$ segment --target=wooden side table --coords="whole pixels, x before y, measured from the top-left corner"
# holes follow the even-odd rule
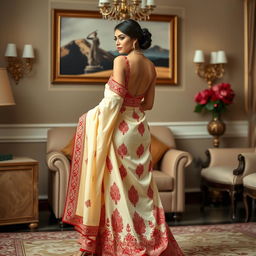
[[[12,160],[0,161],[0,225],[5,225],[25,223],[29,223],[29,227],[32,229],[38,227],[38,169],[39,163],[35,160],[30,158],[24,157],[16,157]]]

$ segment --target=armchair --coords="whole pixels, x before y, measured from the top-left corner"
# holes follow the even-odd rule
[[[185,203],[184,176],[185,167],[186,167],[192,162],[192,158],[189,153],[175,149],[175,141],[169,128],[157,126],[151,126],[150,130],[152,134],[171,148],[165,153],[160,161],[154,168],[153,175],[157,184],[162,202],[165,212],[170,212],[174,214],[174,218],[176,218],[178,213],[184,212]],[[63,213],[67,188],[68,184],[70,165],[69,161],[65,155],[60,150],[65,147],[72,138],[75,132],[75,127],[59,127],[48,130],[46,160],[49,171],[49,202],[56,218],[61,219]]]
[[[241,164],[240,163],[240,168],[239,172],[244,174],[243,183],[243,198],[246,215],[245,220],[245,222],[248,222],[250,217],[250,213],[248,203],[248,197],[255,200],[256,198],[256,152],[251,152],[249,153],[243,153],[239,156]]]
[[[255,148],[211,148],[206,151],[207,159],[206,163],[201,171],[201,187],[203,198],[203,207],[205,206],[207,195],[208,190],[227,191],[231,199],[232,219],[233,221],[236,217],[235,209],[236,207],[236,197],[238,193],[242,193],[243,189],[243,178],[250,173],[249,170],[243,168],[244,165],[243,160],[241,153],[246,154],[246,153],[255,152]]]

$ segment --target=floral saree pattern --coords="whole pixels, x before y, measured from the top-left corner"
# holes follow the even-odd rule
[[[163,255],[170,256],[183,255],[179,247],[166,224],[164,212],[152,174],[152,166],[150,150],[151,136],[144,112],[139,108],[142,97],[132,97],[128,92],[126,87],[118,83],[111,77],[105,86],[104,97],[97,107],[89,111],[80,118],[77,128],[69,183],[63,221],[73,225],[80,234],[79,242],[82,250],[94,253],[99,256],[154,256]]]

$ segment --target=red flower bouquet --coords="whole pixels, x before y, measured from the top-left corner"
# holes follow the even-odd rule
[[[213,117],[218,117],[222,112],[226,110],[226,106],[232,103],[235,95],[234,91],[231,89],[231,85],[227,83],[223,83],[215,85],[208,89],[206,89],[196,94],[194,99],[197,104],[195,108],[194,112],[200,112],[204,109],[208,111],[213,113]]]

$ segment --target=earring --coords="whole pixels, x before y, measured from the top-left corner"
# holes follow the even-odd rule
[[[136,42],[134,40],[133,45],[133,50],[136,50]]]

